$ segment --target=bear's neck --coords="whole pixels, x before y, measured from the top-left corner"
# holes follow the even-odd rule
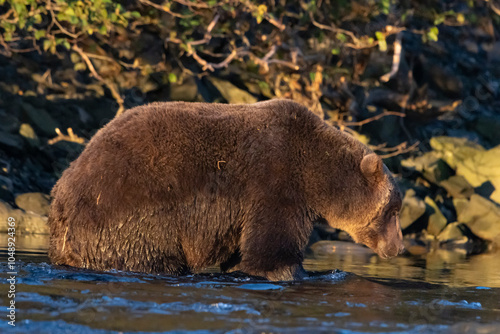
[[[359,167],[363,156],[372,151],[368,147],[346,133],[331,127],[319,128],[317,139],[311,142],[309,157],[306,161],[304,180],[306,189],[306,200],[311,211],[321,218],[327,220],[330,226],[342,229],[352,221],[353,217],[359,216],[368,199],[368,191]]]

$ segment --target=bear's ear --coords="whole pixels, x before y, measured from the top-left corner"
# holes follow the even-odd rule
[[[375,153],[371,153],[364,156],[360,164],[360,168],[362,173],[366,178],[370,182],[375,183],[380,181],[383,179],[384,173],[382,160]]]

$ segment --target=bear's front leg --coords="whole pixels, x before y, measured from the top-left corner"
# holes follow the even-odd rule
[[[307,275],[301,264],[297,264],[292,266],[279,268],[274,270],[275,271],[267,272],[262,275],[257,276],[262,276],[266,278],[271,281],[283,281],[302,280]]]
[[[312,228],[312,224],[300,216],[291,214],[285,210],[274,210],[265,212],[267,217],[260,219],[255,219],[245,227],[240,243],[241,261],[238,269],[247,274],[264,277],[272,281],[285,281],[302,279],[306,274],[302,266],[303,257],[303,253],[309,239]],[[276,220],[271,216],[280,216]],[[269,212],[276,213],[270,216]]]
[[[264,270],[255,268],[255,266],[245,266],[244,264],[240,264],[238,270],[250,275],[255,276],[263,277],[271,281],[287,281],[300,280],[307,276],[307,275],[301,264],[298,264],[290,266],[280,267],[273,270]]]

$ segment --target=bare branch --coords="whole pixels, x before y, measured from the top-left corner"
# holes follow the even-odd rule
[[[364,120],[356,122],[351,122],[337,121],[337,123],[339,123],[345,126],[361,126],[366,124],[377,120],[386,116],[393,116],[404,117],[407,115],[406,114],[399,112],[385,111],[383,112],[370,118],[368,118]]]
[[[72,48],[75,51],[80,55],[87,65],[92,74],[95,78],[103,83],[111,91],[112,95],[119,106],[119,108],[116,114],[117,116],[121,114],[124,110],[124,103],[123,99],[116,88],[114,84],[107,80],[101,77],[95,69],[91,61],[85,52],[75,44],[74,44]]]
[[[355,46],[359,47],[360,43],[359,39],[350,31],[339,28],[332,26],[328,26],[320,23],[315,20],[312,12],[308,12],[312,23],[317,27],[323,30],[328,30],[335,33],[340,33],[350,36],[353,41]]]
[[[60,130],[59,128],[55,128],[55,133],[56,131],[57,136],[49,140],[48,139],[48,144],[52,145],[60,141],[66,141],[73,142],[81,144],[85,144],[86,140],[85,139],[78,136],[73,132],[72,128],[67,128],[68,135],[64,135]]]
[[[406,153],[413,151],[417,148],[420,143],[419,141],[418,141],[411,145],[411,146],[407,147],[407,142],[402,143],[392,148],[387,148],[382,151],[388,151],[393,150],[393,152],[385,154],[379,155],[382,159],[390,158],[391,157]]]
[[[67,35],[74,39],[77,39],[79,35],[80,34],[74,34],[65,29],[57,20],[53,10],[52,7],[52,3],[50,0],[48,1],[47,2],[47,8],[49,11],[51,15],[52,23],[56,25],[61,31],[62,32]]]
[[[148,0],[138,0],[142,3],[146,5],[150,6],[159,10],[167,13],[175,17],[184,18],[189,18],[193,16],[194,16],[194,14],[184,15],[171,11],[168,7],[159,5],[152,2]]]
[[[399,67],[401,59],[402,43],[402,34],[400,31],[397,36],[395,41],[394,42],[394,51],[392,67],[390,72],[382,76],[380,79],[383,83],[388,81],[397,74]]]

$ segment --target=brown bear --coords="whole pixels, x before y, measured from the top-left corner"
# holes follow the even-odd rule
[[[265,277],[270,280],[290,280],[302,277],[303,252],[315,221],[323,218],[333,227],[347,231],[356,241],[366,245],[383,257],[395,256],[403,249],[398,214],[401,207],[401,196],[393,178],[378,156],[353,137],[330,126],[303,106],[288,100],[272,100],[249,105],[235,105],[175,102],[155,103],[128,110],[98,131],[81,154],[63,174],[52,191],[53,201],[49,218],[51,236],[49,253],[52,263],[101,270],[112,269],[152,273],[183,274],[216,264],[224,271],[236,268],[247,274]]]

